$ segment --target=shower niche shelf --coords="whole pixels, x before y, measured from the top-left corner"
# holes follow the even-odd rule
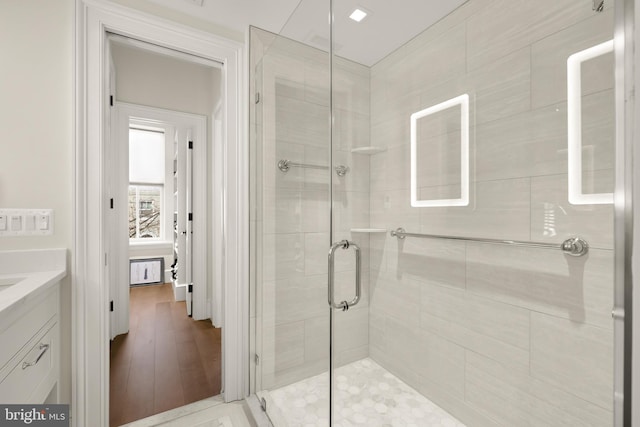
[[[350,230],[351,232],[364,233],[386,233],[387,231],[386,229],[372,228],[354,228]]]
[[[354,148],[350,151],[353,153],[370,155],[377,154],[383,152],[387,150],[387,148],[383,147],[368,146],[364,147]]]

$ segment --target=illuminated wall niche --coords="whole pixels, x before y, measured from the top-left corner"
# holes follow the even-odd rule
[[[613,51],[614,47],[613,39],[606,42],[578,52],[570,56],[567,61],[567,85],[568,89],[567,96],[568,122],[568,197],[569,203],[576,205],[595,204],[613,204],[613,193],[583,194],[582,187],[582,110],[581,67],[582,63]]]
[[[435,207],[458,206],[467,206],[469,203],[469,97],[467,93],[462,95],[448,100],[415,113],[411,114],[411,207]],[[460,198],[456,199],[418,200],[417,173],[418,168],[417,155],[417,121],[422,118],[456,106],[460,106],[460,185]]]

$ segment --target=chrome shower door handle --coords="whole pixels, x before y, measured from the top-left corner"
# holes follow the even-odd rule
[[[331,307],[345,311],[354,306],[359,302],[361,295],[361,290],[360,267],[361,263],[360,256],[360,248],[354,243],[343,239],[342,241],[334,243],[329,250],[328,259],[328,302]],[[334,292],[335,290],[334,281],[334,274],[335,270],[334,266],[335,262],[335,253],[338,248],[348,249],[351,247],[355,248],[356,258],[356,282],[355,297],[350,301],[342,301],[336,304]]]

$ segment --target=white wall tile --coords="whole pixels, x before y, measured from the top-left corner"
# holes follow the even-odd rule
[[[424,284],[421,288],[421,312],[461,326],[474,332],[506,343],[512,346],[525,350],[529,350],[529,311],[521,308],[475,296],[460,289]]]
[[[476,179],[481,181],[542,175],[566,171],[566,119],[567,115],[565,103],[522,113],[502,119],[478,125],[476,129],[475,145],[476,149]]]
[[[467,350],[465,375],[466,381],[466,400],[473,406],[497,419],[503,425],[516,426],[590,426],[595,427],[612,425],[613,416],[611,412],[585,401],[550,384],[532,377],[525,373],[510,369],[501,363]]]
[[[587,19],[538,41],[532,45],[531,62],[532,107],[536,108],[567,100],[567,60],[569,56],[580,51],[612,39],[614,26],[613,21],[613,8],[600,13],[594,14]],[[613,56],[609,55],[603,60],[592,60],[583,64],[582,85],[583,94],[589,94],[613,87]],[[588,67],[589,62],[597,64],[595,68]]]
[[[430,284],[434,284],[463,289],[465,288],[465,242],[445,241],[437,239],[406,238],[402,240],[388,236],[392,244],[397,244],[395,268],[397,280],[411,279]]]
[[[573,394],[602,408],[611,411],[613,407],[613,328],[601,328],[533,312],[531,316],[532,325],[531,330],[532,337],[531,352],[531,373],[533,377],[549,382],[561,389]]]
[[[277,279],[282,279],[294,277],[302,277],[304,274],[304,235],[299,233],[292,234],[267,234],[263,235],[263,245],[262,250],[263,260],[263,280],[267,281]]]
[[[420,213],[420,232],[429,234],[450,235],[466,237],[482,237],[498,239],[529,240],[530,182],[529,178],[519,179],[478,182],[470,188],[470,206],[464,207],[411,208]],[[404,227],[409,231],[416,231],[408,227]]]
[[[549,314],[579,322],[608,327],[612,324],[610,312],[613,305],[613,255],[612,251],[591,249],[586,257],[572,257],[564,255],[558,250],[531,248],[518,248],[507,246],[468,243],[467,252],[467,291],[497,301],[501,301],[511,305]]]
[[[370,306],[372,312],[383,314],[387,317],[395,319],[406,327],[417,331],[420,323],[420,283],[409,279],[400,281],[392,275],[387,274],[383,274],[373,280],[374,284],[372,288],[370,299]]]
[[[467,26],[467,37],[468,69],[471,70],[492,62],[505,55],[533,43],[580,21],[593,16],[591,5],[571,0],[559,0],[542,3],[525,0],[499,0],[487,3],[486,8],[469,18]],[[612,5],[607,3],[608,9]]]
[[[568,190],[567,175],[563,174],[532,178],[531,199],[531,232],[532,240],[544,242],[554,242],[559,243],[571,236],[579,236],[587,240],[592,248],[613,248],[613,206],[608,204],[600,205],[573,205],[568,202]],[[599,171],[593,174],[585,175],[586,179],[583,183],[594,182],[601,182],[606,186],[612,185],[612,174],[607,171]]]

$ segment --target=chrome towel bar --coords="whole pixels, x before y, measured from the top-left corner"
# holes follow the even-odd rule
[[[390,235],[399,239],[403,239],[406,237],[414,237],[440,239],[463,241],[494,244],[500,244],[525,247],[529,247],[553,249],[561,249],[565,254],[576,257],[582,256],[588,253],[589,246],[586,240],[579,237],[573,237],[569,238],[560,244],[548,243],[530,242],[510,240],[505,240],[482,238],[474,238],[451,236],[414,233],[408,233],[402,227],[395,230],[391,230]]]
[[[288,172],[291,167],[296,167],[314,169],[329,169],[329,166],[315,165],[299,163],[293,162],[287,159],[283,159],[278,162],[278,168],[283,172]],[[336,174],[341,177],[345,176],[349,170],[349,167],[343,165],[339,165],[335,167]]]

